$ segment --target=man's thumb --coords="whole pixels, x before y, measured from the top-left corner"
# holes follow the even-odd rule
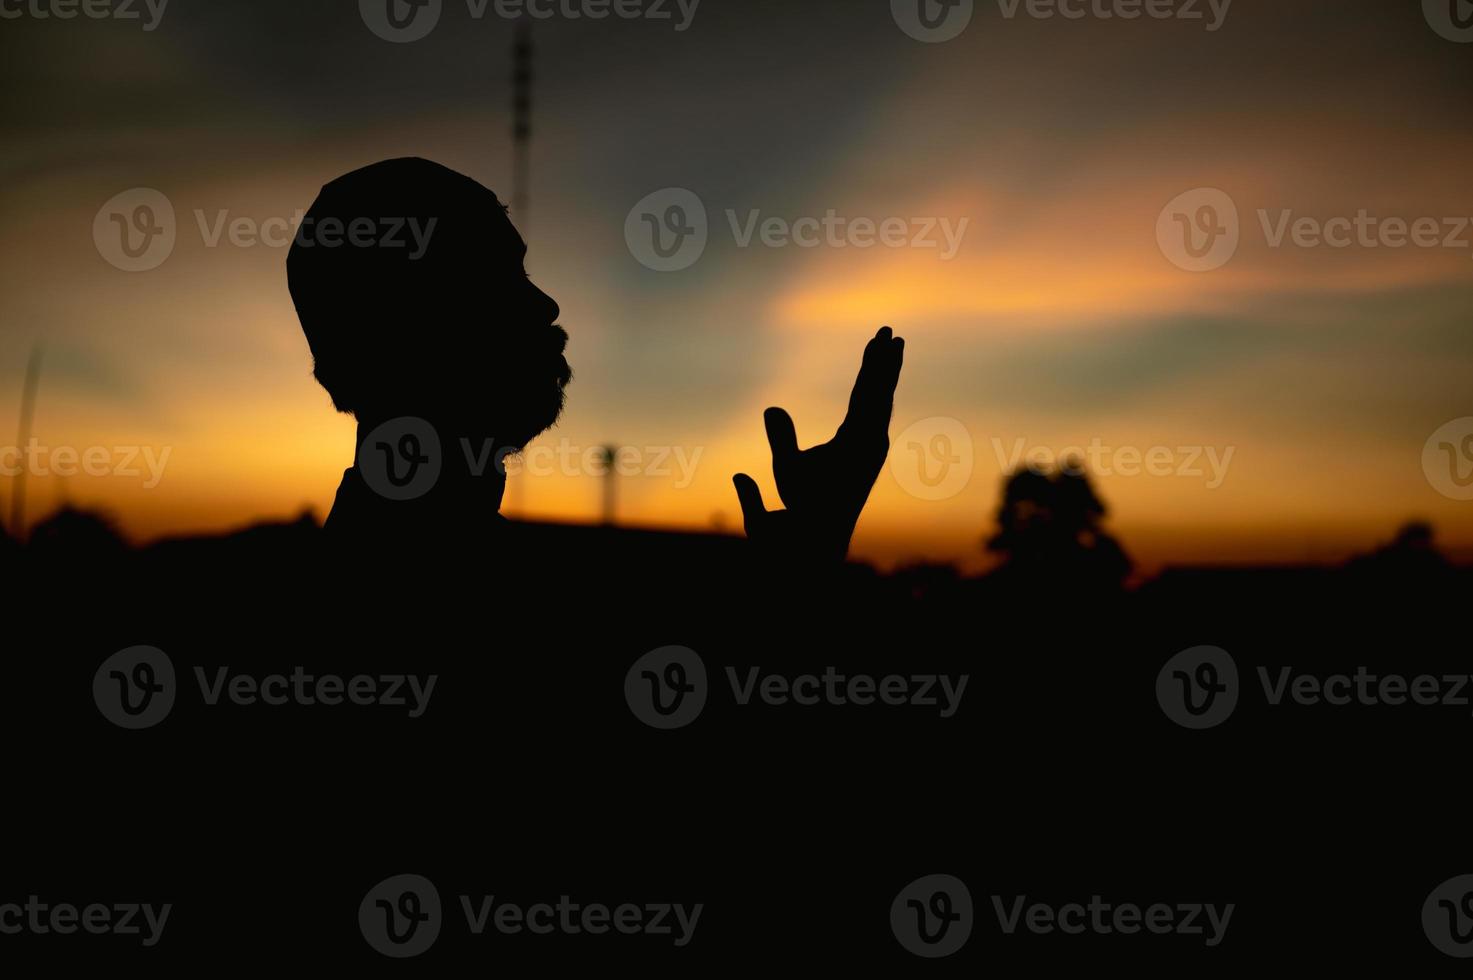
[[[751,477],[744,473],[738,473],[733,476],[733,483],[743,512],[743,516],[749,533],[757,520],[766,513],[765,507],[759,487]]]

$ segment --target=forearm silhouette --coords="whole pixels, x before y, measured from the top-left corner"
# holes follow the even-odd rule
[[[773,475],[785,510],[768,511],[756,482],[745,473],[734,474],[733,481],[742,509],[748,539],[765,550],[792,558],[840,562],[846,555],[856,523],[889,451],[888,429],[904,350],[904,339],[892,335],[891,327],[882,327],[866,347],[844,421],[831,441],[799,451],[794,423],[784,408],[771,407],[763,415],[773,460]]]

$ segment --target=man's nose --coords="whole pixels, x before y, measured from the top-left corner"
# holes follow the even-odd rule
[[[555,323],[560,315],[560,307],[552,297],[532,284],[533,304],[537,309],[540,316],[545,315],[547,324]]]

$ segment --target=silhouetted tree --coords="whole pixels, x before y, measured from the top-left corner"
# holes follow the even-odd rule
[[[65,506],[32,529],[27,549],[35,565],[54,568],[76,566],[86,563],[93,565],[114,562],[127,554],[128,547],[109,516],[102,513],[86,511],[69,506]]]
[[[1101,528],[1107,509],[1094,490],[1079,460],[1070,460],[1053,472],[1028,467],[1009,476],[1004,484],[1003,501],[997,516],[999,530],[987,543],[987,548],[1004,556],[1004,562],[997,574],[1005,580],[1015,580],[1041,588],[1097,591],[1119,589],[1130,572],[1131,562],[1118,542]]]
[[[1391,542],[1366,555],[1357,556],[1350,563],[1350,571],[1358,575],[1385,580],[1386,585],[1406,586],[1412,583],[1424,583],[1428,580],[1441,577],[1451,570],[1450,564],[1434,545],[1435,531],[1429,523],[1422,521],[1411,521],[1401,527]]]

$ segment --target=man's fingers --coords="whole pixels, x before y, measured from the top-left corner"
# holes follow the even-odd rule
[[[773,407],[767,409],[764,414],[764,422],[775,466],[779,465],[779,461],[785,461],[798,453],[797,439],[794,424],[788,413],[783,408]]]
[[[767,513],[759,487],[751,477],[744,473],[738,473],[733,476],[733,483],[742,509],[745,527],[750,538],[758,522]]]
[[[893,407],[893,400],[903,360],[904,340],[894,336],[889,326],[881,328],[867,346],[852,393],[845,423],[873,427],[887,427]]]

